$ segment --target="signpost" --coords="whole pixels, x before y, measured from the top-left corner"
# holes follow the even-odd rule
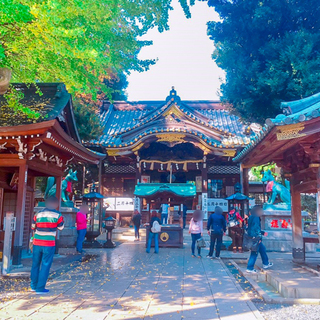
[[[15,232],[16,219],[13,212],[7,212],[4,221],[4,229],[5,233],[4,238],[3,259],[2,273],[3,275],[7,275],[9,273],[11,264],[11,256],[12,238],[12,234],[14,230]]]

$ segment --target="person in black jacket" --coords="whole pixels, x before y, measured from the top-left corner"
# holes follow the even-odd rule
[[[261,239],[259,245],[258,251],[252,251],[251,252],[246,271],[250,273],[254,273],[258,272],[254,269],[254,267],[258,254],[258,252],[260,253],[263,264],[263,268],[265,269],[269,268],[273,266],[273,263],[269,262],[268,255],[267,257],[266,249],[262,242],[262,235],[267,236],[267,233],[261,230],[261,217],[263,214],[263,210],[261,206],[255,205],[251,210],[251,216],[249,217],[248,224],[248,228],[247,232],[250,237],[254,238],[261,237]]]
[[[133,225],[134,223],[135,235],[135,241],[139,241],[140,239],[139,231],[140,229],[141,222],[142,216],[137,209],[136,211],[135,209],[134,214],[132,219]]]
[[[210,237],[210,250],[208,255],[206,256],[209,258],[213,258],[213,253],[215,245],[216,241],[217,242],[216,247],[216,253],[215,255],[216,259],[220,259],[220,253],[222,242],[223,235],[226,230],[226,220],[224,216],[223,215],[223,211],[221,207],[217,206],[214,213],[210,216],[207,223],[207,227],[208,233]]]

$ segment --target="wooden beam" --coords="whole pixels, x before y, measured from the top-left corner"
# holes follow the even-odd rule
[[[47,162],[46,162],[39,160],[34,159],[27,162],[29,167],[29,169],[33,170],[37,172],[40,172],[46,175],[47,176],[63,176],[64,174],[64,166],[62,167],[61,168],[52,163],[50,164]]]
[[[316,193],[317,191],[317,180],[312,180],[310,181],[306,181],[299,184],[294,185],[294,188],[295,192],[304,193]]]

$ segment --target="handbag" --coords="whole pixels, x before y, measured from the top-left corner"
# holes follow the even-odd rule
[[[244,249],[250,250],[256,252],[258,251],[260,242],[261,242],[261,236],[255,237],[251,237],[246,233],[244,233],[243,238],[243,245],[242,245]]]
[[[203,238],[202,237],[198,239],[197,238],[196,243],[198,248],[205,248],[206,246],[206,244]]]

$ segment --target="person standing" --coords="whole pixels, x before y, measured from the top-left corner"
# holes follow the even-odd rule
[[[223,211],[221,207],[217,206],[214,213],[210,215],[207,224],[208,235],[210,236],[210,247],[209,254],[206,256],[209,258],[213,258],[213,253],[216,242],[216,247],[215,258],[220,259],[220,254],[222,242],[223,235],[226,230],[226,220],[224,216],[223,215]]]
[[[261,230],[261,217],[263,214],[263,210],[260,206],[256,205],[251,210],[251,214],[248,220],[248,229],[247,234],[248,232],[249,237],[255,238],[257,237],[261,237],[257,251],[251,251],[247,266],[247,272],[252,273],[258,273],[254,268],[255,263],[257,259],[258,253],[259,252],[261,257],[264,269],[267,269],[273,266],[273,263],[269,262],[268,255],[267,257],[266,249],[262,242],[262,235],[267,236],[267,233]]]
[[[152,232],[153,227],[155,222],[157,222],[160,226],[161,222],[157,215],[157,213],[155,210],[151,212],[151,216],[150,223],[148,227],[149,231],[148,241],[146,251],[148,253],[150,253],[152,241],[153,238],[155,247],[154,249],[156,254],[159,252],[159,234],[157,233]]]
[[[188,210],[186,205],[184,202],[182,205],[182,209],[183,225],[183,229],[185,229],[186,225],[187,214],[187,210]]]
[[[50,269],[55,251],[55,242],[57,230],[62,230],[64,227],[64,221],[60,212],[56,210],[59,204],[59,200],[55,197],[48,197],[45,202],[45,208],[34,215],[32,225],[32,229],[35,230],[33,242],[33,252],[31,274],[31,290],[36,292],[36,294],[44,294],[49,292],[49,290],[45,288],[49,274]]]
[[[142,216],[137,209],[134,212],[134,214],[132,220],[134,225],[135,233],[135,241],[139,241],[140,239],[139,231],[140,229],[141,222]]]
[[[76,245],[76,251],[80,254],[82,254],[83,250],[82,251],[83,244],[87,231],[87,223],[88,219],[87,216],[89,212],[89,208],[87,204],[82,204],[79,211],[76,216],[77,233],[78,235]]]
[[[243,232],[242,226],[244,221],[239,212],[234,209],[231,209],[229,213],[227,215],[227,219],[229,234],[232,240],[232,244],[229,248],[230,251],[232,249],[234,253],[237,253],[237,249],[241,254],[243,252],[242,248]]]
[[[161,220],[162,224],[166,224],[168,223],[168,219],[169,205],[167,203],[163,203],[161,206],[160,210],[161,212]]]
[[[200,210],[195,210],[192,218],[189,225],[189,234],[191,234],[192,241],[191,248],[192,253],[192,257],[195,257],[195,251],[196,241],[202,237],[203,233],[203,218],[202,211]],[[198,247],[198,257],[201,258],[201,247]]]

